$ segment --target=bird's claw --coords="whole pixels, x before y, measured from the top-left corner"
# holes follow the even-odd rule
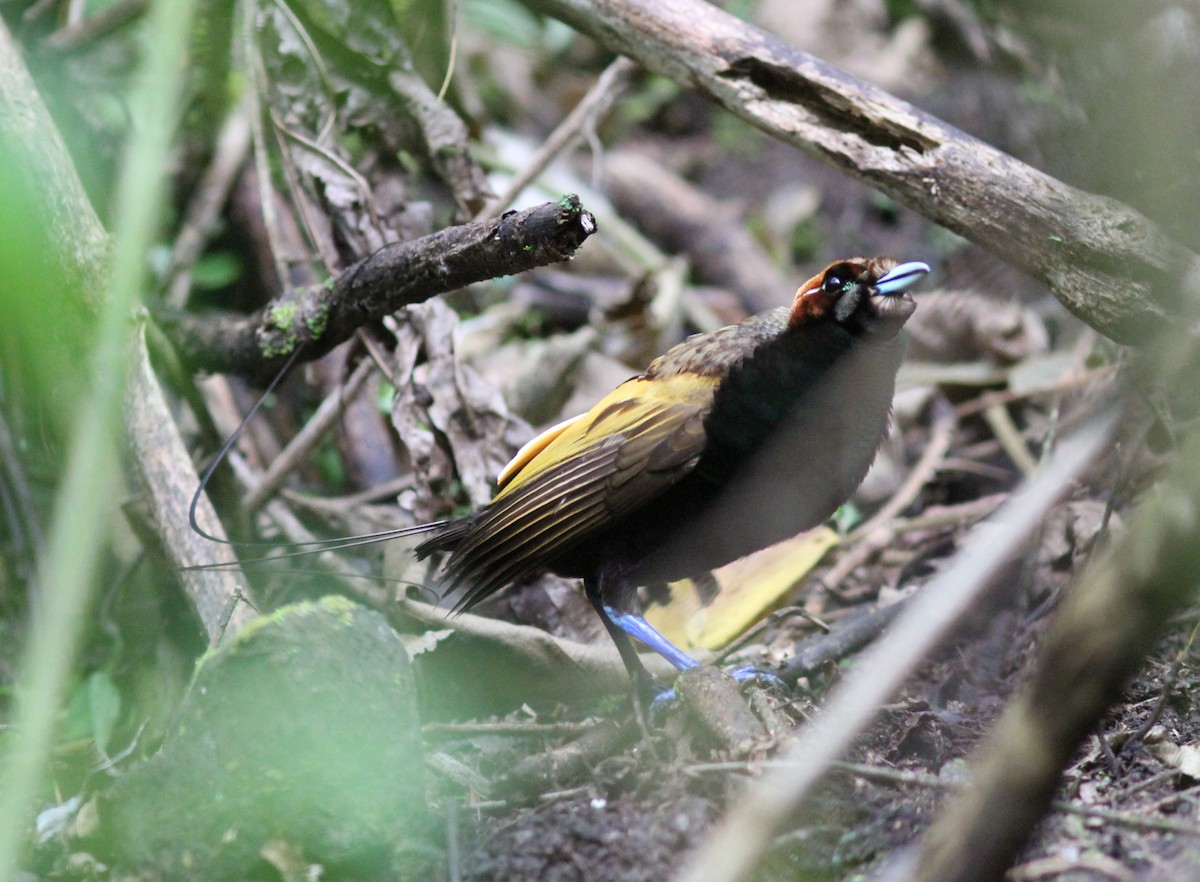
[[[727,672],[739,684],[753,682],[785,694],[789,691],[785,682],[775,674],[755,666],[745,666]],[[658,691],[646,706],[646,721],[649,726],[656,726],[660,716],[678,700],[679,696],[673,687],[656,690]]]
[[[776,675],[764,669],[754,666],[746,666],[731,671],[730,675],[739,683],[755,682],[786,694],[788,690],[786,683]]]
[[[672,686],[660,691],[649,703],[646,709],[646,723],[652,727],[657,726],[661,715],[678,700],[678,694]]]

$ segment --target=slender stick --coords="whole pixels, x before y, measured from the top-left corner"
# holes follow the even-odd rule
[[[558,18],[654,72],[694,89],[749,123],[860,180],[991,251],[1046,283],[1065,307],[1105,335],[1124,343],[1150,342],[1172,327],[1174,314],[1200,295],[1200,277],[1190,276],[1200,260],[1138,212],[1110,198],[1078,190],[978,140],[874,86],[861,81],[702,0],[522,0],[527,7]]]
[[[872,721],[879,707],[891,697],[920,662],[952,633],[955,624],[979,602],[997,569],[1006,563],[1039,524],[1048,507],[1106,445],[1114,420],[1110,419],[1062,445],[1055,457],[997,514],[995,529],[972,535],[949,568],[936,577],[911,601],[885,637],[858,662],[829,701],[822,715],[790,746],[781,759],[794,766],[765,777],[742,798],[685,867],[679,882],[727,882],[747,878],[777,831],[839,757]]]

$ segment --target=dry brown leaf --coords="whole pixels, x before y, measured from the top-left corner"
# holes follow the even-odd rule
[[[439,298],[408,309],[406,322],[397,329],[396,366],[396,399],[392,416],[413,483],[400,502],[422,519],[433,519],[444,514],[443,502],[455,480],[460,481],[465,501],[474,508],[490,501],[496,476],[514,452],[533,434],[530,426],[510,413],[500,393],[457,357],[454,339],[458,318]]]

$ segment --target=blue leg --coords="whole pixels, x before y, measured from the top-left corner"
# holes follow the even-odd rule
[[[637,692],[644,704],[649,706],[650,718],[676,699],[675,689],[660,690],[639,659],[631,638],[643,643],[663,657],[681,672],[699,666],[698,662],[671,642],[640,615],[621,612],[603,600],[600,579],[587,578],[585,582],[585,592],[616,645]],[[757,680],[786,691],[786,687],[777,676],[753,667],[744,667],[730,673],[739,682]]]
[[[608,619],[625,633],[648,646],[666,659],[680,671],[698,667],[699,663],[669,641],[640,615],[621,613],[606,604],[603,610]],[[750,666],[731,671],[730,675],[738,682],[756,681],[786,692],[786,687],[782,680],[769,672]],[[648,710],[648,719],[653,724],[657,716],[678,698],[673,687],[659,692],[651,700]]]
[[[786,694],[788,690],[786,683],[780,678],[769,671],[753,666],[747,666],[728,672],[738,682],[747,682],[752,680],[775,688]]]
[[[662,656],[678,670],[682,671],[699,666],[699,663],[673,644],[645,620],[642,616],[620,612],[607,605],[603,605],[603,614],[615,625],[630,636],[638,640]]]
[[[616,625],[628,634],[648,646],[666,659],[680,671],[699,666],[698,662],[673,644],[642,617],[637,615],[620,613],[611,607],[604,606],[605,613]],[[781,689],[787,689],[782,680],[773,674],[753,666],[747,666],[728,672],[737,682],[757,680]]]
[[[656,697],[658,690],[652,678],[640,660],[629,634],[618,625],[609,615],[606,606],[601,599],[598,581],[588,577],[585,581],[585,592],[617,648],[634,688],[635,694],[635,708],[640,718],[643,708],[649,705]]]

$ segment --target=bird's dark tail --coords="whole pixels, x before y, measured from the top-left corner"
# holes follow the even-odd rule
[[[423,560],[435,553],[454,551],[462,540],[470,532],[473,518],[468,516],[407,528],[412,531],[404,535],[411,535],[426,532],[434,532],[432,536],[415,547],[414,553],[418,560]],[[427,526],[428,530],[420,529]]]
[[[293,543],[282,546],[269,542],[241,542],[213,539],[224,544],[241,547],[262,547],[267,546],[287,549],[281,553],[241,559],[239,564],[269,562],[361,547],[409,536],[420,535],[454,527],[456,522],[452,520],[442,520],[342,538]],[[423,558],[434,551],[441,549],[440,538],[435,535],[418,547],[418,557]],[[181,568],[185,571],[227,568],[238,564],[209,564]],[[211,539],[207,534],[198,530],[201,534]],[[428,546],[428,551],[419,552]]]

